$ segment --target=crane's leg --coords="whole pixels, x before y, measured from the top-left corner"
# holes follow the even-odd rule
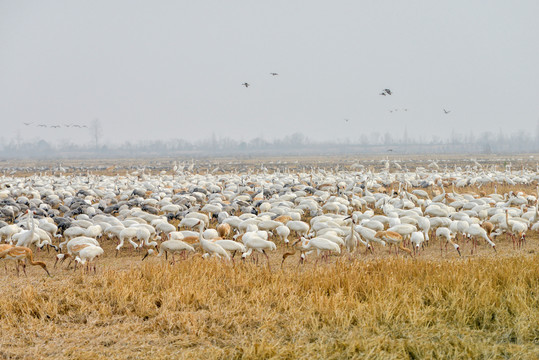
[[[269,257],[265,251],[264,249],[263,251],[262,251],[265,256],[266,256],[268,264],[269,271],[271,272],[271,268],[270,261]]]

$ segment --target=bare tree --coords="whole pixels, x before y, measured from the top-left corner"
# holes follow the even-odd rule
[[[95,142],[95,150],[98,151],[99,147],[99,141],[102,135],[102,129],[100,120],[96,118],[92,122],[90,126],[90,131],[91,135]]]

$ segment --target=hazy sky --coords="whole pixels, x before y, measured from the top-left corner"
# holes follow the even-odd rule
[[[358,139],[361,134],[390,131],[400,138],[406,125],[410,137],[446,136],[452,130],[465,134],[490,128],[493,132],[529,129],[534,133],[539,114],[539,1],[509,1],[505,0],[399,1],[370,0],[331,1],[313,0],[231,1],[168,1],[100,0],[84,1],[0,1],[0,120],[3,140],[15,138],[18,132],[27,140],[41,138],[53,142],[65,139],[87,143],[91,140],[88,130],[70,128],[50,129],[38,128],[36,124],[87,124],[99,117],[104,131],[103,140],[114,142],[177,138],[198,139],[215,135],[247,140],[260,135],[267,141],[299,131],[315,140]],[[383,88],[393,89],[393,96],[379,96]]]

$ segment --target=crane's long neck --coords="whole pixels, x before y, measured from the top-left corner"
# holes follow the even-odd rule
[[[26,257],[31,265],[39,265],[43,263],[41,262],[34,262],[33,258],[33,254],[31,250],[27,250],[26,253]]]
[[[29,215],[28,220],[29,224],[28,225],[32,234],[35,232],[35,224],[33,220],[33,212],[29,212]]]
[[[144,241],[144,245],[146,246],[150,246],[149,237],[147,239],[145,236]]]
[[[199,225],[199,241],[201,245],[202,245],[202,243],[206,240],[203,238],[203,234],[204,226],[201,221],[201,223]]]

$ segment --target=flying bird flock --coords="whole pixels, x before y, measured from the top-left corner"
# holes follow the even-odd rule
[[[32,126],[32,125],[43,128],[62,128],[60,127],[69,128],[88,128],[88,126],[84,124],[69,124],[57,125],[59,124],[52,125],[42,124],[44,123],[36,124],[34,125],[33,123],[29,122],[24,122],[22,123],[26,126]]]
[[[388,88],[384,88],[379,94],[379,95],[384,96],[389,96],[393,95],[393,94],[392,90]],[[251,83],[245,82],[241,85],[247,88],[251,85],[249,84]],[[391,113],[396,112],[400,109],[392,109],[388,111]],[[270,72],[270,75],[275,76],[276,76],[279,74],[275,72]],[[444,109],[443,110],[445,114],[449,114],[451,112]],[[402,111],[407,112],[408,110],[407,108],[403,108]],[[345,119],[345,122],[349,122],[349,119]]]

